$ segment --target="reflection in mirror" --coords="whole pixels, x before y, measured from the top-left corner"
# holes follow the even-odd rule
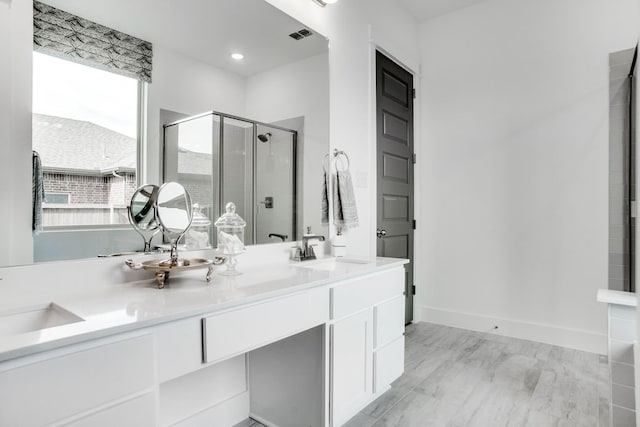
[[[157,204],[157,218],[165,237],[169,240],[171,248],[171,263],[175,265],[178,261],[177,248],[178,242],[190,227],[192,219],[192,203],[188,192],[181,184],[174,182],[169,182],[162,185],[158,191]]]
[[[166,237],[171,240],[180,238],[187,230],[191,224],[192,214],[192,208],[191,199],[188,192],[182,185],[175,182],[169,182],[162,185],[158,193],[157,204],[157,214],[158,220]]]
[[[164,167],[165,181],[179,181],[188,189],[206,217],[216,218],[224,212],[223,205],[233,201],[237,213],[247,220],[245,243],[250,244],[279,242],[269,237],[275,235],[286,236],[296,241],[298,217],[296,207],[298,184],[297,163],[298,131],[220,113],[208,113],[179,121],[165,126],[164,139],[165,162]],[[211,229],[209,237],[216,242],[216,235]],[[301,129],[303,121],[298,117],[297,121]]]
[[[159,225],[156,219],[156,204],[159,188],[155,185],[144,185],[136,190],[132,196],[129,208],[129,220],[135,230],[142,236],[144,243],[144,253],[151,253],[151,241],[156,234],[160,231]]]
[[[329,114],[328,42],[324,37],[263,0],[185,0],[177,3],[170,0],[44,0],[44,3],[149,42],[154,46],[151,83],[144,83],[146,114],[139,122],[147,125],[139,132],[146,135],[146,145],[138,148],[144,155],[137,180],[158,184],[172,179],[182,183],[200,205],[202,214],[211,222],[218,217],[225,202],[234,201],[247,223],[246,244],[278,242],[285,236],[288,241],[298,238],[309,225],[314,233],[328,234],[321,222],[319,189],[322,181],[321,158],[328,152]],[[233,188],[220,192],[220,179],[234,173],[233,167],[217,170],[220,131],[230,132],[231,128],[223,129],[213,116],[205,129],[191,130],[210,133],[210,152],[194,150],[200,157],[209,156],[211,163],[200,162],[201,169],[190,170],[191,178],[206,177],[208,188],[206,195],[191,191],[190,183],[170,177],[163,172],[163,161],[179,162],[164,155],[162,125],[207,111],[221,111],[265,123],[264,128],[256,129],[250,140],[244,141],[246,147],[254,147],[259,156],[264,154],[264,164],[257,163],[255,176],[250,177],[250,193],[233,195]],[[91,257],[100,254],[143,250],[139,235],[127,226],[66,226],[55,230],[46,229],[34,238],[34,261],[47,261]],[[284,182],[283,189],[271,188],[259,176],[280,170],[279,132],[269,126],[297,131],[296,177]],[[125,207],[137,185],[116,176],[124,173],[105,170],[105,177],[116,183],[110,189],[108,203],[121,204],[122,219],[126,222]],[[64,196],[52,192],[51,197],[61,210],[71,211],[72,206],[64,206]],[[234,61],[229,54],[240,49],[245,56],[243,61]],[[308,29],[308,36],[296,39],[289,35]],[[252,150],[242,155],[253,168]],[[91,193],[90,183],[86,179],[81,190]],[[100,151],[100,155],[115,157],[110,151]],[[163,112],[177,112],[178,116],[166,116]],[[279,225],[275,218],[290,226]],[[296,192],[284,188],[296,186]],[[262,134],[267,142],[257,139]],[[215,235],[209,242],[215,245]]]
[[[296,208],[297,190],[297,144],[298,136],[297,132],[273,126],[259,124],[257,128],[257,137],[254,144],[255,158],[255,203],[253,221],[255,225],[254,242],[259,244],[264,243],[279,243],[268,236],[272,235],[291,236],[292,240],[298,240],[297,225],[298,221]]]

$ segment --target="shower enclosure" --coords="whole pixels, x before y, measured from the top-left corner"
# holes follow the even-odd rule
[[[609,254],[609,289],[621,291],[636,292],[637,285],[636,250],[637,203],[636,192],[637,168],[637,134],[636,123],[638,98],[636,86],[637,78],[637,47],[615,52],[609,55],[610,70],[609,77]]]
[[[218,218],[228,202],[235,203],[237,213],[246,220],[245,244],[257,244],[296,240],[297,221],[296,206],[297,131],[219,112],[211,112],[187,118],[164,126],[164,181],[178,181],[190,192],[193,203],[198,205],[200,212],[213,222]],[[210,232],[210,241],[216,246],[215,231],[212,226]]]

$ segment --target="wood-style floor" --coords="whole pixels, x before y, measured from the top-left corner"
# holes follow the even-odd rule
[[[405,374],[393,383],[391,389],[364,409],[347,423],[347,427],[424,427],[465,426],[488,427],[515,426],[541,427],[562,426],[609,426],[609,372],[606,356],[534,342],[426,323],[409,325],[406,331]],[[259,423],[248,420],[242,426],[261,427]]]
[[[539,343],[426,323],[418,323],[408,327],[406,333],[405,374],[393,384],[391,389],[362,411],[348,423],[348,427],[417,426],[480,426],[485,427],[518,426],[544,427],[551,426],[609,426],[609,372],[606,356]]]

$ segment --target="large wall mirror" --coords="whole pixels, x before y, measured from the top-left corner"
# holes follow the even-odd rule
[[[213,223],[226,202],[234,202],[247,222],[246,244],[274,243],[296,239],[308,228],[325,235],[328,229],[321,222],[322,160],[329,147],[329,98],[328,39],[263,0],[136,0],[43,0],[45,4],[152,43],[153,61],[151,83],[135,83],[125,96],[106,89],[99,78],[88,75],[82,93],[97,89],[96,120],[74,115],[75,101],[57,82],[44,78],[60,59],[34,53],[34,149],[39,152],[45,176],[44,210],[47,214],[43,231],[34,236],[34,262],[84,258],[144,249],[142,240],[128,225],[126,206],[138,185],[177,181],[189,189],[201,212]],[[40,108],[39,93],[46,93],[61,110]],[[62,132],[65,145],[48,148],[41,143]],[[87,141],[101,138],[105,141],[85,153]],[[142,134],[146,137],[147,146],[137,145]],[[232,57],[236,52],[245,56],[240,61]],[[153,244],[162,244],[161,238],[155,237]],[[146,101],[142,110],[140,100]]]

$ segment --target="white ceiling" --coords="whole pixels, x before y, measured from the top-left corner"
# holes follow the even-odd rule
[[[263,0],[124,0],[43,0],[47,4],[142,39],[168,48],[220,68],[247,76],[327,51],[328,45],[327,40],[319,34],[296,41],[287,35],[304,28],[302,24],[280,11]],[[242,62],[233,61],[229,55],[233,52],[242,52],[246,57]]]
[[[420,22],[467,7],[485,0],[399,0]]]

